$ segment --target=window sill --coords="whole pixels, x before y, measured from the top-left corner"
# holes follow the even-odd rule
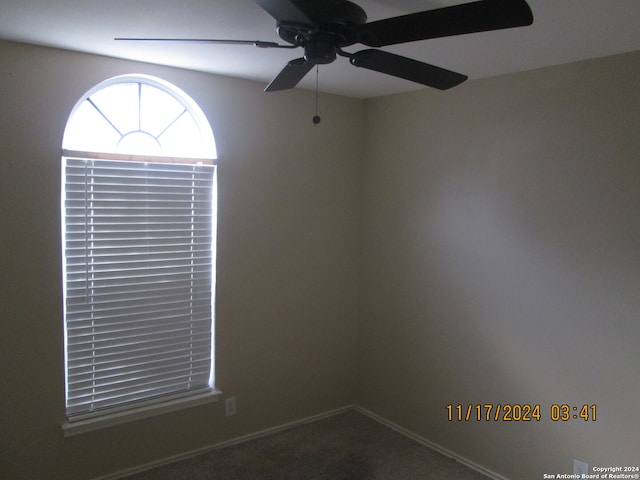
[[[223,392],[216,389],[197,395],[165,401],[165,402],[142,406],[122,411],[90,418],[64,422],[61,427],[64,437],[68,437],[134,421],[209,403],[217,401]]]

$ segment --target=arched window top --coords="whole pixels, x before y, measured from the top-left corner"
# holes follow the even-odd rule
[[[206,117],[196,103],[183,91],[171,84],[160,79],[144,75],[126,75],[112,78],[97,85],[86,93],[75,106],[68,120],[63,139],[63,149],[69,151],[95,152],[117,154],[206,159],[216,159],[216,150],[214,137]]]

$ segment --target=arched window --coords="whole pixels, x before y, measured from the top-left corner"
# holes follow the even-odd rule
[[[115,77],[94,87],[79,100],[68,119],[63,141],[62,225],[63,229],[65,353],[66,367],[65,385],[68,434],[119,421],[132,414],[144,416],[215,398],[213,362],[216,206],[215,143],[211,129],[199,106],[181,90],[156,78],[141,75]]]
[[[101,83],[86,93],[73,110],[66,127],[63,142],[63,149],[73,151],[96,152],[106,152],[114,154],[135,154],[153,156],[211,159],[216,159],[216,149],[213,134],[204,114],[194,101],[175,86],[154,77],[137,75],[116,77]]]

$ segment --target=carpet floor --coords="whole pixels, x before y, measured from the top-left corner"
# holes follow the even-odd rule
[[[487,480],[487,477],[422,445],[358,412],[352,411],[293,428],[275,434],[219,449],[188,459],[131,476],[126,480],[393,480]]]

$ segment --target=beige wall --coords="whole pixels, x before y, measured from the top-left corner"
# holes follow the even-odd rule
[[[325,95],[319,97],[323,124],[313,126],[314,96],[311,92],[262,93],[263,84],[18,44],[0,43],[0,197],[2,201],[1,263],[1,313],[0,478],[83,480],[173,455],[350,404],[354,398],[357,313],[359,226],[363,102]],[[106,78],[125,73],[143,73],[159,76],[185,90],[199,103],[213,127],[219,154],[219,230],[218,243],[217,366],[218,386],[228,395],[237,396],[238,415],[225,419],[221,402],[65,439],[60,429],[64,414],[60,231],[60,149],[65,122],[74,104],[88,89]]]
[[[544,473],[572,473],[572,458],[582,459],[592,466],[637,465],[639,460],[640,402],[640,67],[640,52],[604,59],[468,83],[451,92],[424,91],[368,101],[363,196],[363,266],[359,350],[361,388],[357,403],[446,448],[513,480],[541,479]],[[539,422],[447,422],[446,404],[541,404],[543,420]],[[550,422],[549,407],[552,403],[597,404],[597,421]]]
[[[321,95],[322,125],[313,128],[314,94],[298,91],[264,94],[258,83],[18,44],[0,43],[1,263],[0,478],[86,480],[353,403],[360,405],[478,464],[514,480],[540,478],[544,472],[570,473],[573,457],[598,465],[637,464],[640,392],[640,318],[640,226],[639,53],[464,84],[448,92],[425,91],[364,101]],[[80,95],[98,82],[124,72],[154,74],[179,86],[199,103],[212,124],[220,156],[217,333],[218,387],[238,399],[238,415],[225,419],[222,402],[64,439],[59,427],[64,418],[59,206],[60,145],[67,116]],[[541,423],[447,422],[446,404],[541,403]],[[598,421],[550,422],[548,410],[551,403],[597,404]]]

